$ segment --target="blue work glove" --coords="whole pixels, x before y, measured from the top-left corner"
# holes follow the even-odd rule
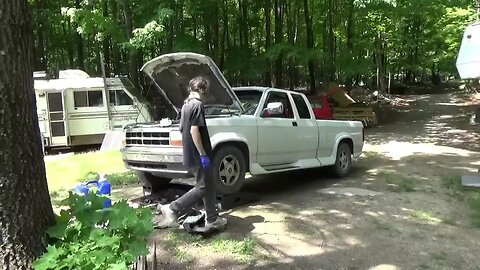
[[[202,155],[200,156],[202,168],[205,169],[209,168],[211,164],[209,157],[205,155]]]

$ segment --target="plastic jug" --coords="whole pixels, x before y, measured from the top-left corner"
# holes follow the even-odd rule
[[[98,190],[98,194],[101,195],[105,195],[110,196],[111,194],[111,185],[103,175],[100,179],[96,180],[91,180],[77,185],[74,190],[75,193],[86,196],[89,192],[90,189],[92,185],[96,187]],[[112,203],[110,198],[106,198],[105,202],[104,203],[104,208],[106,208],[110,207]]]

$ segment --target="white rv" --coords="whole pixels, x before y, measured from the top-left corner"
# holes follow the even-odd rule
[[[458,54],[456,63],[457,69],[461,79],[479,79],[480,77],[480,21],[470,25],[466,27],[463,36],[460,49]]]
[[[150,121],[151,117],[146,104],[138,91],[127,79],[119,78],[108,78],[90,77],[85,72],[77,70],[68,70],[59,73],[59,78],[49,80],[35,76],[34,85],[36,96],[39,124],[45,148],[67,147],[87,145],[101,144],[107,131],[122,131],[125,125],[138,122]]]

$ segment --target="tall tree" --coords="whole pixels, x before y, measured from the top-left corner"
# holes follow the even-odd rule
[[[75,43],[77,47],[77,68],[82,69],[80,70],[85,70],[85,62],[84,57],[85,59],[84,52],[84,41],[81,36],[76,30],[75,32]],[[79,9],[81,6],[80,7],[81,1],[79,0],[75,0],[75,7]],[[74,26],[77,27],[79,26],[75,24]]]
[[[304,0],[304,12],[305,20],[307,31],[306,36],[307,34],[306,40],[307,38],[307,47],[310,51],[314,49],[314,40],[313,27],[312,18],[310,14],[308,0]],[[310,86],[310,91],[311,93],[315,93],[316,89],[315,88],[315,65],[314,61],[311,57],[308,61],[309,80]]]
[[[33,259],[42,253],[45,247],[44,237],[45,231],[54,221],[54,216],[49,196],[42,151],[36,108],[35,95],[33,89],[33,45],[33,33],[31,23],[31,17],[27,0],[11,0],[9,1],[0,1],[0,64],[0,128],[0,269],[29,269]]]
[[[265,27],[265,50],[269,49],[271,45],[271,0],[264,0],[264,5]],[[267,68],[265,74],[264,84],[268,86],[272,85],[271,64],[269,60],[267,60]]]
[[[281,0],[274,0],[275,4],[274,6],[275,10],[275,44],[279,44],[283,42],[283,1]],[[275,73],[274,86],[278,88],[282,88],[283,86],[283,80],[282,76],[283,72],[283,55],[281,52],[277,57],[275,64]]]
[[[132,39],[133,37],[133,29],[134,29],[131,9],[130,4],[130,0],[122,0],[123,8],[123,12],[125,23],[125,27],[126,35],[128,39]],[[130,48],[129,55],[129,62],[128,60],[130,74],[133,84],[137,86],[139,85],[139,81],[137,69],[137,53],[135,48]]]
[[[313,90],[317,79],[323,79],[323,84],[332,79],[350,86],[354,81],[366,83],[371,89],[377,86],[377,73],[393,72],[395,84],[405,78],[409,81],[427,78],[423,75],[456,74],[455,60],[464,26],[475,19],[474,10],[467,7],[465,0],[439,0],[432,4],[415,0],[399,0],[395,1],[377,0],[360,1],[356,0],[207,0],[203,1],[185,0],[67,0],[29,0],[35,11],[35,31],[36,65],[39,69],[46,64],[50,71],[68,68],[83,68],[93,76],[99,76],[98,59],[99,51],[103,50],[107,67],[113,75],[128,75],[135,81],[142,63],[160,54],[176,51],[190,51],[207,54],[215,60],[232,84],[261,84],[282,87],[288,82],[290,88],[310,86]],[[383,59],[375,59],[378,53]],[[47,17],[48,25],[43,24]]]

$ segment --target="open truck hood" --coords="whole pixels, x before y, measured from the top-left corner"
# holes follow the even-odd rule
[[[189,96],[188,85],[189,81],[194,77],[200,75],[204,76],[209,81],[209,89],[205,103],[204,101],[205,106],[223,106],[243,113],[243,108],[238,98],[233,91],[231,87],[219,69],[210,57],[204,55],[193,53],[181,52],[162,55],[151,60],[144,64],[141,70],[151,78],[158,89],[178,114],[185,100]]]

